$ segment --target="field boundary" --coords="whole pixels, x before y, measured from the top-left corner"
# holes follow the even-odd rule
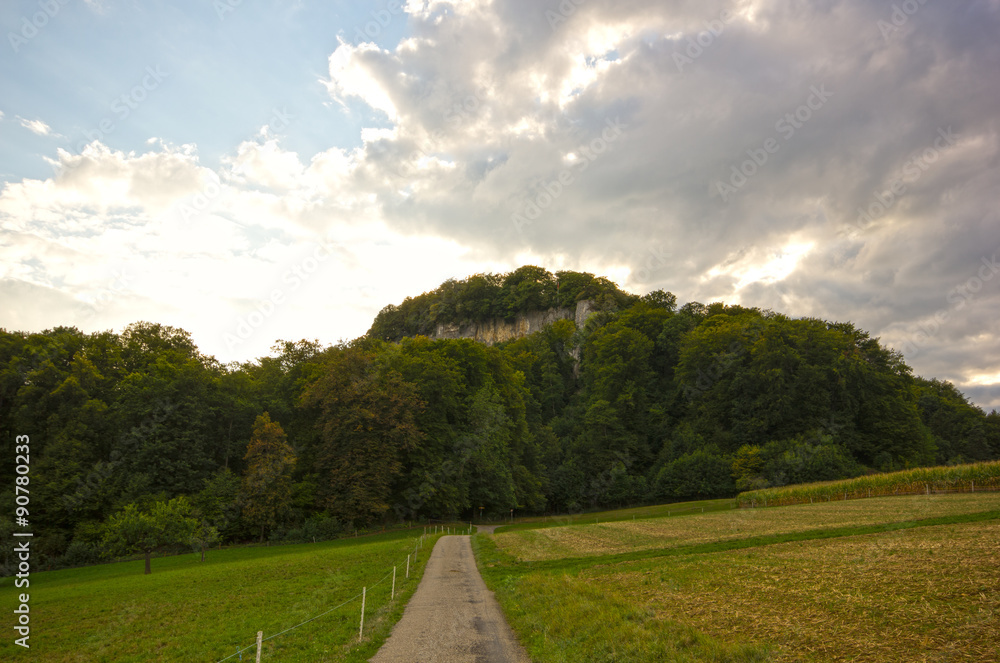
[[[665,548],[656,548],[631,552],[594,556],[569,557],[552,560],[530,561],[519,560],[497,547],[493,554],[502,558],[508,572],[515,574],[524,574],[539,571],[547,571],[580,569],[602,564],[611,564],[668,557],[721,552],[792,542],[829,539],[882,533],[933,526],[1000,520],[1000,509],[982,512],[862,526],[816,529],[781,534],[767,535],[699,544],[691,544]]]

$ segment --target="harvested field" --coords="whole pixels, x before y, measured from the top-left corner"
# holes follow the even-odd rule
[[[502,533],[495,536],[500,549],[520,560],[533,561],[610,554],[777,534],[842,527],[873,525],[996,510],[1000,510],[1000,493],[976,493],[970,494],[904,496],[864,499],[759,509],[744,509],[679,517],[615,522]]]
[[[988,521],[827,540],[787,543],[746,550],[599,566],[582,571],[576,581],[608,594],[609,599],[647,607],[665,624],[684,623],[711,637],[771,646],[771,662],[867,661],[874,663],[910,663],[914,661],[995,662],[1000,660],[1000,522]]]

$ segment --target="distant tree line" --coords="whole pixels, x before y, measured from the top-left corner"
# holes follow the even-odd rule
[[[483,298],[492,306],[519,291],[525,308],[606,297],[582,329],[563,319],[537,333],[499,345],[391,334],[376,323],[369,335],[331,348],[310,341],[280,342],[270,357],[228,366],[200,353],[187,331],[142,321],[117,334],[58,328],[39,333],[0,331],[0,420],[5,440],[31,435],[31,522],[38,550],[51,565],[83,564],[110,554],[144,554],[179,546],[203,550],[220,542],[320,540],[353,530],[417,519],[477,517],[481,506],[487,515],[556,512],[734,495],[738,490],[855,476],[873,471],[1000,458],[1000,414],[977,409],[950,383],[916,377],[900,356],[851,324],[802,319],[740,306],[691,303],[678,307],[672,294],[626,295],[602,279],[523,267],[518,278],[491,277],[504,297]],[[0,451],[1,499],[13,504],[14,458],[12,441]],[[0,518],[0,532],[14,528],[9,515]]]

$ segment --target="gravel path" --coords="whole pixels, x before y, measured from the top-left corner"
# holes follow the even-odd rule
[[[508,626],[492,593],[486,587],[476,566],[470,543],[470,536],[445,536],[439,539],[431,554],[423,578],[388,640],[369,662],[375,663],[530,663],[530,659]]]

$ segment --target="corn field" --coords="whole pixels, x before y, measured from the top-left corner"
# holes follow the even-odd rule
[[[737,498],[739,507],[775,506],[892,495],[943,492],[964,492],[984,490],[1000,490],[1000,461],[960,465],[910,469],[896,472],[869,475],[851,479],[762,489],[740,493]]]

